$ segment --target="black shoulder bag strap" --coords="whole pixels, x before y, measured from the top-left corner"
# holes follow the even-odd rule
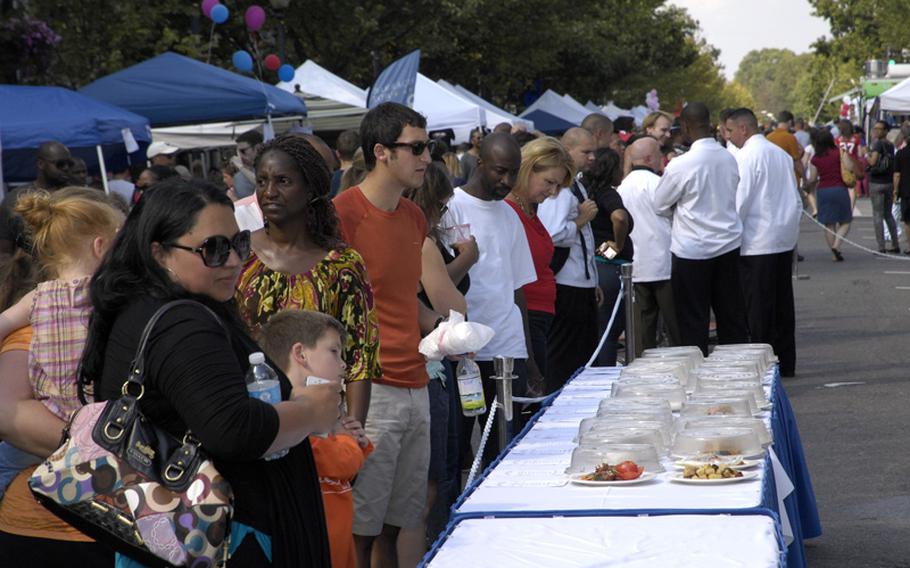
[[[555,276],[564,266],[569,256],[570,251],[570,247],[554,247],[554,253],[550,265],[551,271],[552,269]],[[584,263],[586,279],[591,279],[589,265],[587,261],[588,255],[587,244],[582,233],[581,236],[581,246]],[[573,195],[575,196],[579,203],[583,203],[585,199],[581,192],[576,180],[573,181],[569,188]],[[581,233],[581,228],[577,230]]]

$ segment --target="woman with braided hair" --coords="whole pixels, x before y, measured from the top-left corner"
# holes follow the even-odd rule
[[[374,308],[372,291],[361,256],[341,241],[334,205],[329,197],[331,176],[323,158],[309,142],[297,135],[283,135],[263,145],[255,158],[256,196],[264,218],[264,228],[252,234],[252,253],[244,266],[238,287],[237,298],[241,315],[253,335],[275,314],[285,309],[303,309],[321,312],[337,318],[345,327],[347,336],[343,356],[348,369],[347,401],[349,414],[364,424],[369,404],[370,379],[380,376],[378,320]]]

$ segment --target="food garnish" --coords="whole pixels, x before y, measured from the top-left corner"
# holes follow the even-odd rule
[[[625,461],[617,465],[612,465],[605,463],[596,467],[593,473],[583,475],[579,478],[586,481],[629,481],[639,478],[645,469],[632,461]]]
[[[691,465],[685,465],[683,473],[683,478],[688,479],[702,479],[706,480],[713,479],[723,479],[743,477],[743,473],[723,464],[706,464],[699,467]]]

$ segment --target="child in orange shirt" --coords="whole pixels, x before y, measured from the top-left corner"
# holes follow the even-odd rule
[[[355,568],[352,527],[353,521],[353,498],[351,482],[373,448],[358,420],[345,415],[337,424],[333,432],[324,437],[313,435],[309,437],[321,486],[333,568]],[[346,366],[341,356],[346,329],[335,318],[318,312],[302,310],[287,310],[274,315],[261,329],[258,342],[268,357],[282,368],[294,387],[305,387],[308,377],[316,377],[325,380],[345,382]]]

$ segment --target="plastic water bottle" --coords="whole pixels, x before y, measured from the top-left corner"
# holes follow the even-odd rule
[[[272,405],[278,404],[281,400],[280,382],[276,373],[265,361],[265,355],[261,352],[255,352],[250,354],[248,358],[250,365],[246,375],[246,382],[249,394],[252,398],[256,398]],[[265,457],[266,460],[272,460],[284,457],[288,452],[287,448]]]
[[[486,406],[484,396],[480,370],[477,364],[472,360],[465,356],[463,356],[458,365],[456,371],[457,382],[463,413],[466,416],[476,416],[486,412]]]

